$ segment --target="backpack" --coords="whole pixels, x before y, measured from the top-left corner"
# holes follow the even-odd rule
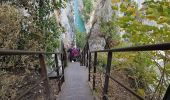
[[[72,56],[75,57],[79,56],[79,51],[75,48],[74,47],[71,51]]]

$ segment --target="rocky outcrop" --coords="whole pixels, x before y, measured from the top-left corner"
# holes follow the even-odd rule
[[[66,4],[66,7],[61,9],[58,11],[56,11],[56,15],[59,23],[65,28],[65,33],[63,33],[62,38],[62,39],[64,42],[66,49],[68,46],[69,48],[71,44],[74,40],[75,28],[81,28],[81,29],[78,29],[79,31],[82,30],[82,29],[82,26],[84,31],[85,30],[84,27],[84,22],[82,23],[78,21],[81,21],[79,17],[82,17],[79,15],[79,11],[80,13],[83,9],[83,1],[81,0],[68,0]],[[82,25],[83,23],[83,26]]]
[[[66,3],[66,7],[59,10],[56,10],[55,12],[57,20],[57,23],[58,21],[61,25],[62,26],[65,28],[65,34],[64,32],[61,36],[61,38],[64,42],[64,44],[66,48],[69,47],[70,44],[73,40],[73,34],[74,34],[73,30],[74,32],[73,28],[74,30],[73,26],[74,28],[73,24],[74,26],[73,21],[74,23],[73,18],[73,10],[72,5],[73,7],[73,1],[71,0]]]
[[[94,9],[91,13],[90,18],[87,22],[86,24],[85,22],[86,33],[88,33],[88,39],[89,45],[91,50],[95,50],[104,49],[104,48],[106,44],[104,36],[103,38],[102,35],[104,33],[101,33],[100,28],[101,18],[104,21],[109,21],[111,19],[112,15],[112,5],[111,0],[96,0],[98,1],[93,1],[93,9]],[[62,26],[66,28],[65,37],[65,39],[68,41],[64,43],[66,43],[69,44],[73,38],[74,30],[74,13],[73,8],[74,0],[71,0],[67,2],[67,7],[63,9],[61,9],[59,21],[61,22]],[[81,12],[83,8],[83,4],[82,0],[78,0],[78,8],[79,12]]]
[[[86,29],[89,34],[89,38],[88,36],[89,41],[87,42],[89,42],[89,46],[91,50],[100,50],[104,49],[105,45],[106,45],[106,41],[105,40],[103,36],[102,38],[102,34],[100,30],[100,26],[101,20],[105,21],[109,21],[111,19],[113,10],[112,10],[111,6],[112,6],[111,0],[99,0],[96,2],[94,2],[94,11],[92,11],[90,20],[89,21],[86,25]]]

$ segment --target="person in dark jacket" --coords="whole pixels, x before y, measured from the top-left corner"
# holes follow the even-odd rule
[[[69,57],[70,63],[72,61],[72,57],[71,52],[72,52],[72,48],[69,48],[67,52],[69,52],[68,59]]]

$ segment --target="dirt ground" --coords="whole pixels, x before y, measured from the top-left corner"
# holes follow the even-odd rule
[[[40,80],[40,74],[34,71],[33,72],[27,73],[18,73],[18,74],[10,72],[5,72],[0,74],[0,99],[3,100],[13,100],[20,96],[21,95],[27,90],[35,84]],[[45,90],[43,86],[43,82],[42,82],[38,85],[24,96],[20,99],[25,100],[45,100],[45,96],[46,96]],[[55,79],[51,80],[49,80],[49,84],[51,92],[51,98],[55,99],[57,97],[58,91],[58,84],[57,86],[58,81]]]
[[[117,83],[111,80],[109,82],[108,96],[107,94],[109,100],[140,100],[137,98],[129,92],[124,88]],[[96,80],[96,91],[95,95],[100,99],[102,99],[102,95],[104,82],[104,74],[100,74],[102,73],[98,70],[97,69]],[[130,84],[128,78],[125,74],[124,72],[120,71],[111,71],[111,76],[118,80],[118,81],[122,83],[128,87],[130,87]],[[91,85],[92,83],[93,76],[91,73]]]

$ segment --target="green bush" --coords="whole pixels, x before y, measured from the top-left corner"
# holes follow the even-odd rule
[[[92,5],[92,0],[83,0],[84,10],[83,8],[83,13],[82,13],[84,17],[85,22],[86,21],[90,18],[90,14],[92,10],[93,4]]]
[[[76,31],[76,41],[77,47],[82,48],[85,46],[86,40],[86,33],[82,32]]]

